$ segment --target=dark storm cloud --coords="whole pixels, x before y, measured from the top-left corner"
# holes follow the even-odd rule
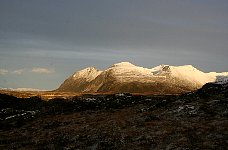
[[[61,80],[72,72],[83,67],[92,65],[100,68],[104,68],[113,63],[120,61],[129,61],[146,67],[150,67],[163,63],[174,65],[192,64],[204,71],[227,71],[228,42],[228,1],[226,0],[167,0],[66,0],[2,0],[0,3],[0,68],[10,68],[16,69],[25,67],[54,67],[61,72]],[[66,65],[69,70],[64,70]]]
[[[126,49],[149,49],[153,50],[154,47],[163,47],[166,49],[171,46],[177,49],[185,49],[190,47],[198,50],[207,49],[213,44],[209,44],[214,40],[220,40],[220,47],[224,46],[228,32],[227,20],[228,20],[227,1],[218,5],[219,1],[209,1],[202,3],[202,1],[136,1],[132,0],[126,1],[83,1],[44,1],[29,1],[19,0],[14,2],[10,1],[1,5],[1,15],[2,21],[0,28],[3,35],[2,38],[12,38],[12,37],[38,40],[40,39],[55,43],[59,43],[67,45],[88,46],[95,47],[93,46]]]

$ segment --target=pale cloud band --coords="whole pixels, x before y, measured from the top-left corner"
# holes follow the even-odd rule
[[[26,70],[22,69],[20,69],[12,71],[12,74],[22,75],[21,74]]]
[[[34,68],[30,71],[34,73],[46,74],[50,74],[56,72],[52,69],[43,68],[39,67],[35,67],[37,68]]]
[[[54,69],[50,69],[41,67],[36,67],[32,68],[30,71],[27,69],[19,69],[12,71],[10,71],[6,69],[0,68],[0,75],[14,74],[15,75],[21,75],[26,72],[29,72],[43,74],[50,74],[55,72],[55,71]]]
[[[9,71],[5,69],[0,69],[0,75],[4,75],[8,74]]]

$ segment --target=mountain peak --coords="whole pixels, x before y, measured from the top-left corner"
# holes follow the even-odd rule
[[[97,71],[97,69],[93,67],[88,67],[84,69],[79,71],[75,72],[73,76],[75,77],[76,76],[79,74],[88,74],[92,72]]]
[[[77,72],[73,74],[73,78],[75,79],[86,78],[87,81],[91,81],[97,77],[102,71],[100,71],[93,67],[88,67],[84,69]]]
[[[181,66],[173,66],[173,68],[179,69],[183,71],[195,71],[193,72],[200,71],[198,69],[191,65],[185,65]]]
[[[174,70],[178,69],[179,71],[179,69],[183,71],[195,71],[199,70],[197,69],[191,65],[186,65],[178,66],[174,66],[163,64],[157,66],[151,69],[156,72],[166,71],[164,72],[172,72]]]
[[[135,65],[134,65],[129,62],[121,62],[119,63],[113,64],[112,67],[135,67]]]
[[[151,93],[164,94],[177,93],[195,90],[203,85],[208,82],[215,82],[219,75],[223,80],[224,76],[228,76],[228,73],[205,73],[197,69],[191,65],[175,66],[167,65],[163,64],[150,69],[134,65],[129,62],[121,62],[115,64],[103,71],[99,71],[93,67],[89,67],[75,73],[67,79],[64,82],[58,89],[60,91],[88,92],[104,92],[117,93],[121,92],[140,93]]]
[[[163,71],[170,71],[170,66],[168,65],[162,64],[160,65],[159,65],[151,69],[154,74],[159,74]]]

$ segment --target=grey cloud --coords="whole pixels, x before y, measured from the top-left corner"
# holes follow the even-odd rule
[[[120,61],[129,61],[138,65],[149,67],[163,63],[174,65],[192,64],[200,69],[204,71],[227,71],[228,44],[228,0],[193,0],[189,1],[183,0],[122,0],[98,0],[100,1],[72,0],[65,1],[59,0],[13,0],[15,1],[2,0],[0,3],[0,16],[1,20],[0,27],[0,67],[12,70],[17,70],[17,68],[31,68],[35,66],[42,66],[45,68],[54,68],[60,72],[59,76],[52,83],[52,87],[56,86],[56,83],[68,76],[70,73],[87,66],[93,66],[101,69]],[[26,73],[31,72],[28,69]]]

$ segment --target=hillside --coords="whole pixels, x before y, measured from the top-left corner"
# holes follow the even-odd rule
[[[132,93],[144,93],[161,95],[174,94],[187,93],[185,92],[193,91],[200,88],[205,84],[209,82],[215,82],[218,77],[228,76],[228,73],[205,73],[201,71],[190,65],[179,66],[161,65],[154,67],[150,69],[136,66],[128,62],[122,62],[113,65],[105,70],[101,71],[93,67],[86,68],[82,70],[76,72],[63,82],[60,86],[56,91],[63,92],[93,93],[125,93],[123,92]]]
[[[99,150],[108,149],[195,149],[227,149],[228,145],[227,141],[228,129],[227,125],[228,107],[228,84],[214,84],[210,83],[205,85],[200,89],[195,92],[177,96],[148,96],[125,94],[99,95],[91,95],[79,96],[68,99],[55,99],[48,101],[44,101],[37,97],[26,99],[0,94],[0,149],[95,149]]]

